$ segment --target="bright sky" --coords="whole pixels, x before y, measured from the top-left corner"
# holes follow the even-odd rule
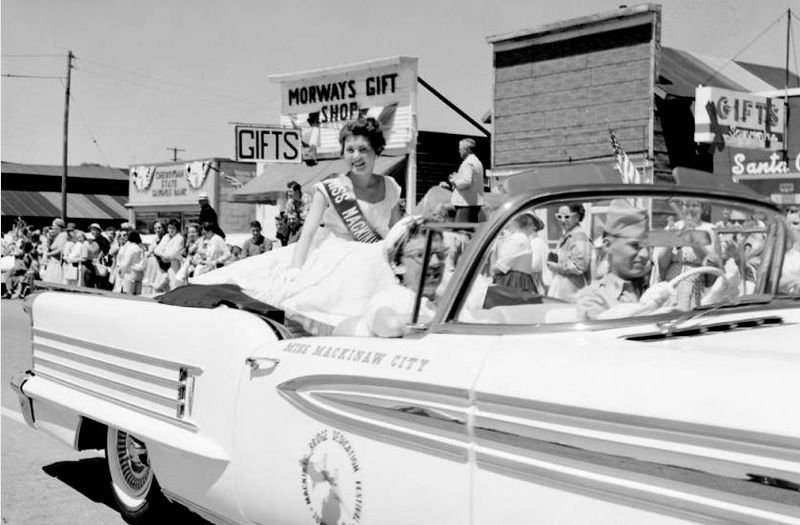
[[[118,167],[171,160],[171,146],[184,149],[179,158],[234,157],[233,122],[277,123],[280,106],[279,90],[267,75],[302,71],[397,55],[419,57],[419,75],[477,120],[491,107],[491,47],[485,42],[488,36],[617,8],[620,0],[460,0],[405,0],[401,2],[340,0],[2,0],[2,74],[65,76],[67,51],[71,49],[77,57],[72,75],[69,145],[69,164],[96,163]],[[800,15],[798,0],[662,0],[662,44],[731,59],[779,17],[783,18],[737,59],[783,67],[787,6]],[[2,78],[2,160],[59,165],[62,157],[64,94],[63,79]],[[465,133],[476,130],[423,89],[419,89],[419,129]],[[800,46],[800,22],[793,20],[795,42]]]

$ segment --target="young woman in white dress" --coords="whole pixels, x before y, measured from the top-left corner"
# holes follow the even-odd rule
[[[375,161],[386,144],[380,125],[375,119],[367,118],[347,123],[340,133],[341,152],[349,170],[316,184],[313,199],[298,242],[251,257],[192,279],[192,284],[238,284],[244,292],[264,302],[284,309],[288,315],[333,327],[346,318],[363,314],[373,294],[395,283],[394,276],[383,255],[381,239],[399,218],[400,187],[392,178],[373,173]],[[336,207],[340,196],[357,205],[363,218],[376,235],[356,240],[359,232],[347,224]],[[336,183],[335,191],[325,185]]]

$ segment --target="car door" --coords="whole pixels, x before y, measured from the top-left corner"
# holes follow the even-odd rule
[[[715,349],[710,358],[693,341],[670,337],[662,343],[636,341],[644,333],[659,334],[656,326],[624,319],[576,324],[509,327],[481,369],[475,388],[475,455],[473,524],[562,523],[590,522],[600,524],[635,523],[757,523],[790,523],[788,516],[796,516],[794,490],[781,490],[775,487],[797,487],[791,482],[770,480],[769,470],[778,468],[786,458],[781,439],[747,429],[746,391],[738,392],[742,377],[759,377],[765,367],[733,360],[714,362],[725,350]],[[789,479],[790,467],[774,478]],[[733,421],[734,426],[722,426],[724,420]]]
[[[414,523],[425,522],[465,524],[470,522],[470,433],[470,391],[490,345],[485,337],[465,335],[433,334],[397,339],[354,337],[317,337],[284,340],[257,350],[241,382],[237,405],[235,465],[241,508],[248,518],[257,523]]]

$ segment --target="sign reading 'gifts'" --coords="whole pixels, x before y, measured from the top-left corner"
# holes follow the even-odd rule
[[[695,141],[733,147],[777,150],[783,148],[785,110],[783,100],[712,87],[697,87],[695,99]]]

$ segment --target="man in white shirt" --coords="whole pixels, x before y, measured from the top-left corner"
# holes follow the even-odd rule
[[[464,138],[459,143],[459,154],[463,160],[458,171],[448,176],[453,189],[451,201],[456,211],[455,222],[479,222],[479,214],[484,202],[484,169],[482,164],[473,152],[477,144],[472,138]]]

